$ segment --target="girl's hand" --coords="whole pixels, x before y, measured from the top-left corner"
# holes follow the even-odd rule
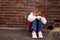
[[[42,18],[39,16],[35,17],[39,20]]]

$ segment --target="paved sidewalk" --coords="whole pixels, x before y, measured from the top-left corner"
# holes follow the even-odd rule
[[[49,31],[43,31],[43,36],[45,37],[42,39],[37,38],[37,39],[34,39],[31,37],[31,33],[28,30],[20,30],[20,29],[0,29],[0,40],[59,40],[60,38],[57,37],[60,37],[60,34],[57,33],[56,36],[57,38],[54,37],[52,39]],[[55,35],[55,34],[52,34]],[[58,35],[57,34],[58,34]],[[59,35],[59,36],[58,36]],[[58,38],[58,39],[57,38]]]

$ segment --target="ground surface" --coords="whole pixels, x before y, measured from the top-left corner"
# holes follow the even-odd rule
[[[43,34],[44,38],[42,39],[38,39],[40,38],[35,39],[31,38],[31,33],[27,30],[14,29],[0,29],[0,40],[60,40],[60,31],[57,32],[53,31],[52,32],[48,31],[44,30],[46,31],[43,31]]]

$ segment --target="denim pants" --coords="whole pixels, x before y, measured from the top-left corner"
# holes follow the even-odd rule
[[[36,20],[38,19],[34,20],[35,21],[31,22],[30,29],[29,27],[30,31],[34,30],[35,31],[42,31],[43,23],[42,24],[41,20]]]

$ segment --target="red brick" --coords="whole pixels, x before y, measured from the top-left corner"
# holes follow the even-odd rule
[[[29,13],[33,11],[35,6],[37,5],[41,5],[43,8],[43,12],[42,13],[44,14],[48,21],[47,25],[44,26],[46,26],[50,24],[49,22],[51,21],[52,24],[53,22],[51,20],[55,21],[53,20],[58,19],[59,21],[60,17],[60,1],[58,0],[59,1],[53,0],[47,0],[47,2],[44,0],[37,0],[39,1],[35,0],[1,0],[0,3],[0,27],[19,27],[26,28],[27,26],[27,17]],[[47,3],[47,4],[46,5],[46,3]]]

